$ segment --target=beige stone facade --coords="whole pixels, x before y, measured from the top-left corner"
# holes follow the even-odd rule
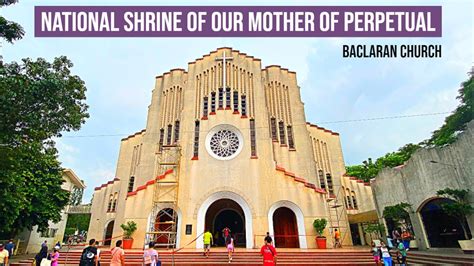
[[[157,77],[148,111],[147,125],[145,129],[122,140],[115,179],[95,189],[89,236],[97,239],[120,238],[122,234],[120,224],[133,220],[139,225],[134,237],[134,248],[141,248],[151,237],[146,233],[152,231],[159,208],[174,208],[177,214],[177,247],[202,247],[202,240],[189,244],[207,228],[212,231],[221,230],[215,226],[236,213],[234,234],[238,232],[242,247],[253,248],[262,244],[264,234],[268,231],[276,237],[275,244],[303,248],[315,248],[315,232],[312,226],[314,219],[325,218],[331,221],[325,233],[328,237],[332,232],[333,227],[339,227],[343,234],[345,244],[352,244],[345,205],[332,211],[330,205],[342,200],[337,197],[345,181],[345,169],[339,134],[307,122],[295,73],[279,66],[262,67],[260,60],[230,48],[220,48],[190,63],[187,69],[174,69]],[[157,180],[177,180],[177,203],[156,202]],[[164,148],[179,148],[179,166],[167,171],[161,171],[160,162]],[[284,237],[295,240],[283,243]],[[287,224],[288,229],[282,229],[281,223]],[[222,57],[227,57],[223,67]],[[358,188],[350,188],[358,193]]]

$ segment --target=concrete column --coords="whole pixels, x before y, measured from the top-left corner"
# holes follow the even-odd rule
[[[421,214],[417,212],[410,212],[410,219],[412,223],[413,228],[415,237],[418,242],[419,249],[422,250],[426,250],[430,247],[426,233],[424,229],[424,225],[422,219]]]
[[[359,234],[361,241],[361,245],[363,245],[363,246],[367,244],[365,240],[365,234],[363,230],[362,225],[363,224],[359,223],[357,224],[358,228]]]

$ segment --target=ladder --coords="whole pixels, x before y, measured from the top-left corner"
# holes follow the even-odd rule
[[[156,247],[162,247],[172,249],[176,248],[177,235],[178,205],[179,178],[181,150],[179,145],[159,145],[156,155],[155,173],[156,179],[154,187],[152,212],[148,232],[146,233],[148,241],[153,241]]]
[[[328,215],[328,222],[331,241],[330,242],[333,248],[335,246],[335,242],[334,233],[337,228],[340,233],[340,241],[341,246],[347,236],[350,232],[348,224],[346,207],[344,203],[345,201],[345,192],[340,184],[330,187],[328,192],[326,195],[326,200]]]

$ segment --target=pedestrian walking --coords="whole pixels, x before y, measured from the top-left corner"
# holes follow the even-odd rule
[[[265,242],[265,243],[261,248],[260,253],[263,257],[263,266],[272,266],[276,265],[277,253],[276,249],[269,242]]]
[[[380,256],[380,251],[379,246],[378,248],[373,240],[371,243],[371,251],[375,264],[376,265],[378,266],[379,265],[381,261]]]
[[[8,265],[9,257],[9,252],[5,249],[3,244],[0,243],[0,266],[4,266]]]
[[[100,266],[100,258],[101,260],[100,254],[101,250],[99,248],[99,241],[95,241],[95,246],[97,250],[97,266]]]
[[[60,247],[59,246],[55,246],[51,254],[50,253],[51,262],[51,266],[58,266],[59,264],[59,258],[60,254],[59,251]]]
[[[44,240],[43,244],[42,242],[42,247],[47,247],[47,240]]]
[[[273,244],[273,242],[272,238],[269,233],[270,232],[266,232],[266,235],[264,239],[264,243],[267,242]]]
[[[409,231],[405,229],[402,232],[401,238],[406,250],[409,250],[411,238],[411,235]]]
[[[35,262],[36,266],[40,266],[43,259],[46,259],[48,256],[48,250],[47,246],[46,246],[42,244],[40,251],[36,254],[35,258]]]
[[[334,247],[337,248],[342,248],[341,237],[340,233],[337,228],[336,230],[335,228],[334,239],[335,237],[335,242]]]
[[[399,232],[398,229],[395,228],[392,232],[392,239],[396,241],[401,240],[401,237]]]
[[[8,251],[9,255],[9,259],[10,259],[14,256],[13,255],[15,248],[15,243],[14,245],[13,239],[10,239],[8,243],[6,244],[4,248]]]
[[[400,266],[404,266],[406,265],[407,251],[407,250],[402,242],[398,242],[397,249],[398,247],[397,258],[398,264],[402,265]]]
[[[147,266],[157,266],[162,264],[159,262],[158,252],[154,249],[154,244],[155,243],[151,242],[148,244],[148,248],[144,251],[143,260],[144,258],[144,265]]]
[[[95,239],[90,239],[89,241],[89,245],[85,248],[83,250],[80,261],[80,266],[98,266],[98,250],[96,246],[96,242],[97,243]]]
[[[232,260],[233,259],[232,257],[234,250],[234,240],[232,236],[233,235],[229,235],[226,240],[226,245],[228,253],[228,259],[230,264]]]
[[[208,230],[204,233],[203,237],[204,251],[204,255],[208,258],[210,254],[211,245],[213,244],[213,237],[209,230]]]
[[[118,240],[116,243],[116,245],[111,251],[111,259],[110,266],[125,266],[124,250],[122,248],[122,240]]]
[[[392,259],[389,251],[387,246],[386,246],[384,242],[381,242],[380,252],[381,251],[384,266],[392,266]]]

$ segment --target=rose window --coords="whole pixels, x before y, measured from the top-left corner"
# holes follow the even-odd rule
[[[229,160],[237,156],[242,148],[243,141],[239,131],[232,126],[228,125],[221,125],[212,129],[209,133],[206,140],[206,147],[210,155],[217,159],[222,160]]]

